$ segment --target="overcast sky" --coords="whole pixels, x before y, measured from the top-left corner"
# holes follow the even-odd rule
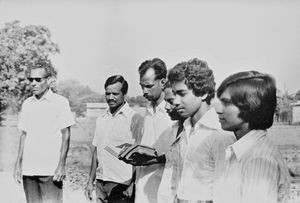
[[[141,95],[137,70],[138,66],[144,61],[151,58],[158,57],[164,60],[169,68],[182,61],[197,57],[206,61],[213,70],[218,84],[227,76],[237,71],[254,70],[272,74],[277,79],[277,85],[280,90],[288,89],[289,93],[293,93],[300,89],[300,1],[294,0],[224,1],[209,0],[205,1],[197,0],[148,0],[48,0],[0,0],[0,27],[6,22],[20,20],[22,26],[30,24],[39,25],[44,25],[50,29],[53,41],[59,45],[61,53],[51,58],[59,72],[59,79],[64,80],[72,78],[78,80],[83,84],[89,85],[92,89],[100,93],[104,92],[103,85],[106,78],[114,74],[121,74],[129,81],[129,96]]]

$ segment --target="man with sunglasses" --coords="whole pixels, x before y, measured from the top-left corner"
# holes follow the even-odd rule
[[[66,161],[70,140],[70,126],[74,124],[74,119],[67,99],[57,94],[53,93],[50,87],[52,78],[56,76],[56,72],[49,60],[40,58],[37,62],[28,68],[27,73],[33,95],[23,102],[21,111],[19,117],[18,127],[21,131],[19,150],[15,166],[14,175],[16,182],[23,185],[27,202],[62,202],[62,191],[63,181],[66,175]]]

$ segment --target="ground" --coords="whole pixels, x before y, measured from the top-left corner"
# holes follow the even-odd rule
[[[88,178],[89,169],[91,162],[91,153],[90,149],[93,136],[93,132],[95,127],[95,118],[76,118],[76,125],[71,128],[71,143],[67,161],[67,178],[64,184],[64,202],[71,203],[83,203],[88,202],[84,196],[84,188]],[[21,203],[25,202],[22,187],[14,183],[12,176],[13,167],[17,152],[19,133],[16,127],[16,117],[9,117],[4,126],[0,127],[0,198],[1,202]],[[280,148],[289,169],[294,176],[293,180],[298,182],[292,186],[291,200],[288,203],[300,203],[300,130],[300,126],[274,125],[269,131],[270,137]]]

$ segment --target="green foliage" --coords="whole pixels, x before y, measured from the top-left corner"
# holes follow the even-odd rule
[[[0,105],[0,117],[8,106],[16,111],[20,110],[20,107],[23,101],[31,94],[25,74],[26,68],[37,61],[42,58],[48,58],[50,54],[59,53],[58,45],[53,42],[52,43],[50,31],[45,26],[35,25],[29,25],[22,27],[18,21],[7,23],[0,30]]]
[[[76,80],[72,79],[60,82],[57,86],[58,93],[65,97],[69,100],[72,111],[76,113],[78,117],[79,116],[83,116],[85,111],[86,111],[86,103],[91,102],[103,102],[105,101],[104,96],[97,93],[93,91],[87,86],[80,84],[80,82]]]

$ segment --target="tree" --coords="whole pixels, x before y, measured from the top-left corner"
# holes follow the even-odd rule
[[[147,100],[145,97],[138,95],[140,96],[133,97],[129,97],[128,100],[127,100],[130,106],[134,106],[136,105],[140,107],[144,107],[147,106],[148,101]]]
[[[298,90],[295,95],[295,100],[298,101],[300,100],[300,90]]]
[[[25,74],[26,68],[37,61],[42,58],[48,59],[49,55],[59,53],[59,47],[51,39],[51,35],[49,29],[44,26],[38,25],[33,25],[21,26],[19,21],[12,21],[14,22],[7,23],[0,30],[0,106],[0,123],[5,110],[9,107],[18,112],[23,101],[31,94]]]
[[[92,90],[87,86],[80,84],[80,82],[76,80],[72,79],[60,82],[57,86],[58,93],[65,97],[69,100],[72,111],[76,113],[79,116],[83,116],[85,111],[86,111],[86,103],[89,102],[104,102],[104,96],[97,93]]]

